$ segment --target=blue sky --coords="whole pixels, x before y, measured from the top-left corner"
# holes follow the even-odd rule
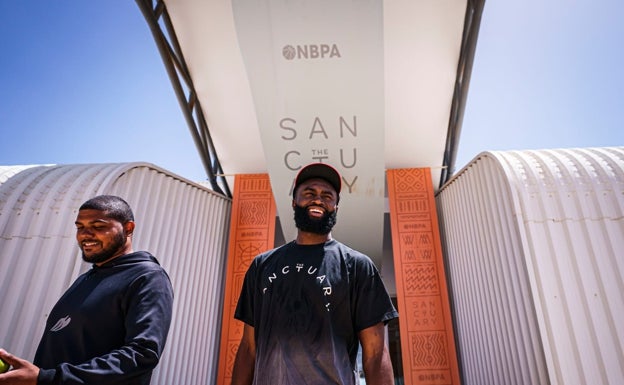
[[[624,125],[620,116],[624,110],[624,3],[620,0],[599,0],[595,1],[575,0],[534,0],[486,1],[477,47],[456,165],[458,170],[481,151],[552,148],[624,146]]]
[[[43,1],[25,0],[0,0],[0,165],[29,164],[61,164],[148,161],[191,180],[205,180],[205,173],[147,24],[134,1],[124,0],[101,2],[78,0]],[[624,108],[624,3],[620,0],[490,0],[485,3],[456,163],[457,171],[483,150],[499,150],[583,147],[624,145],[624,127],[620,118]]]

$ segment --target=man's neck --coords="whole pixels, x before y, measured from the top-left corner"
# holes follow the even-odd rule
[[[298,230],[296,241],[297,244],[306,245],[320,244],[332,239],[331,232],[327,234],[320,234],[314,233]]]

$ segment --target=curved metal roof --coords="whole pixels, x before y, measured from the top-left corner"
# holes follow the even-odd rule
[[[603,384],[624,382],[622,330],[614,320],[624,318],[624,302],[621,295],[624,284],[624,267],[621,256],[624,240],[624,147],[604,147],[514,151],[490,151],[481,153],[442,188],[436,198],[446,247],[445,257],[457,322],[457,344],[461,356],[465,383],[497,383],[495,379],[517,379],[517,383],[582,383]]]
[[[453,170],[484,0],[417,0],[383,1],[359,2],[378,6],[382,25],[383,95],[381,112],[384,116],[383,132],[384,152],[376,155],[385,169],[415,167],[431,167],[434,186],[441,186],[449,177]],[[215,190],[229,193],[228,179],[221,176],[242,173],[262,173],[270,171],[259,127],[258,102],[254,99],[255,87],[251,82],[250,66],[246,66],[240,28],[236,24],[239,9],[255,6],[256,15],[266,12],[275,12],[279,2],[235,0],[226,1],[186,0],[136,0],[151,28],[212,184]],[[349,19],[329,17],[342,2],[318,2],[323,9],[319,29],[328,27],[324,23],[340,23],[345,29],[350,28]],[[311,14],[285,13],[298,21],[313,17],[309,6],[303,11]],[[269,28],[279,29],[280,20],[271,20]],[[315,91],[319,96],[332,90],[319,89]],[[299,26],[287,26],[298,32]]]
[[[295,2],[280,0],[136,0],[152,31],[213,188],[228,195],[233,174],[268,173],[280,218],[290,218],[292,214],[290,190],[297,170],[308,162],[319,161],[331,163],[342,173],[347,198],[341,200],[339,223],[334,232],[338,239],[374,257],[382,255],[385,202],[385,169],[426,167],[431,169],[432,181],[436,189],[452,174],[484,0],[412,0],[384,1],[322,0],[311,2]],[[291,220],[280,220],[285,239],[292,239],[296,233]]]

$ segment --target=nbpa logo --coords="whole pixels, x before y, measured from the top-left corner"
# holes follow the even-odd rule
[[[71,317],[69,315],[59,319],[56,323],[50,330],[52,332],[57,332],[69,325],[71,321]]]
[[[322,59],[341,58],[341,54],[336,44],[310,44],[306,45],[287,45],[283,47],[282,54],[287,60],[302,59]]]

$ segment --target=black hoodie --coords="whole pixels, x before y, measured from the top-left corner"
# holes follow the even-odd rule
[[[33,363],[41,368],[37,384],[139,384],[144,385],[149,384],[153,369],[157,365],[164,347],[172,316],[173,291],[168,275],[151,254],[143,250],[118,257],[99,267],[94,265],[92,269],[81,275],[63,295],[51,311]]]

